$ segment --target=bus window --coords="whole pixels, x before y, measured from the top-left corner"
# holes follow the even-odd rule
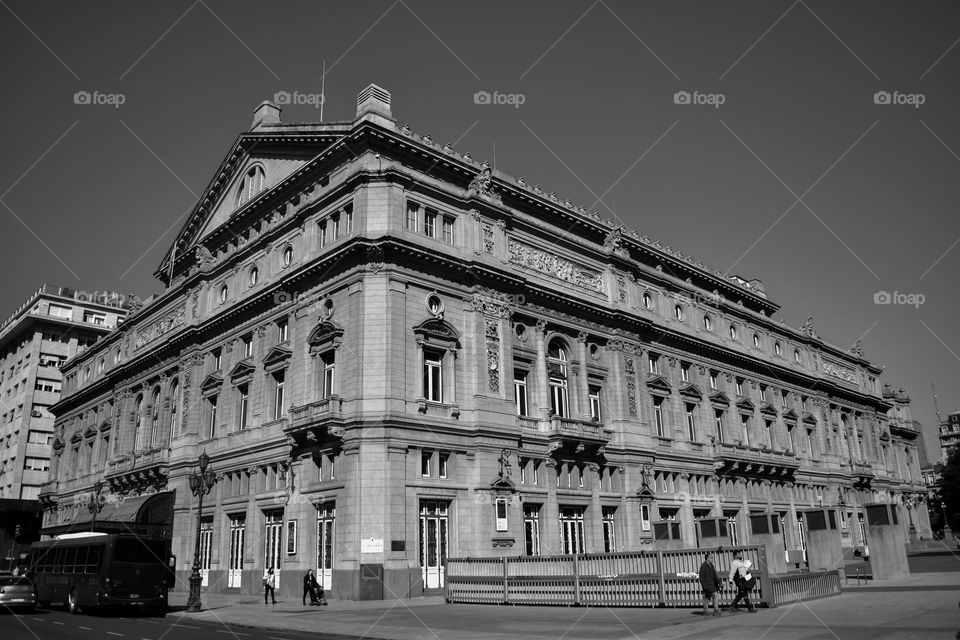
[[[64,559],[64,555],[66,550],[64,547],[60,547],[55,550],[53,563],[52,570],[53,573],[61,573],[63,570]]]
[[[93,546],[89,548],[89,553],[87,558],[86,573],[94,574],[98,572],[103,548],[102,546]]]
[[[86,569],[87,557],[89,547],[77,547],[77,555],[75,561],[74,573],[85,573]]]
[[[67,547],[65,550],[62,573],[73,573],[75,569],[77,552],[78,551],[77,547]]]
[[[115,544],[113,552],[113,562],[134,563],[155,563],[166,564],[164,559],[168,556],[164,542],[157,540],[129,539],[118,539]]]

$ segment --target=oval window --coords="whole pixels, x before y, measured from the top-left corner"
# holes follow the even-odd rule
[[[282,263],[283,267],[287,267],[291,264],[293,255],[293,250],[292,246],[287,245],[285,248],[282,255]]]
[[[258,267],[254,266],[250,271],[249,276],[249,282],[251,286],[256,285],[258,281],[259,271]]]
[[[675,315],[678,320],[683,320],[684,314],[683,309],[680,305],[676,305],[675,308]]]
[[[710,331],[712,330],[712,320],[710,316],[709,315],[705,315],[703,319],[703,325],[705,330]]]
[[[645,292],[642,297],[644,306],[647,310],[653,310],[653,305],[652,298],[649,293]]]
[[[219,301],[222,305],[222,303],[226,302],[228,295],[228,287],[224,284],[221,288],[219,292]]]

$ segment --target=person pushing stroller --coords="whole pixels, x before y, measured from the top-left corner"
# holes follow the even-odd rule
[[[308,593],[311,601],[309,606],[316,606],[327,605],[323,588],[317,580],[313,569],[309,569],[303,579],[303,596],[302,601],[305,606]]]

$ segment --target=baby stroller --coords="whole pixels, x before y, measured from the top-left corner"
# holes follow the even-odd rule
[[[328,605],[323,587],[318,582],[314,581],[310,588],[310,600],[311,598],[310,606],[324,606]]]

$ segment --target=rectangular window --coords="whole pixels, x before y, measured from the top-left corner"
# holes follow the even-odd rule
[[[650,352],[648,359],[649,372],[653,374],[659,374],[659,356]]]
[[[424,350],[423,377],[423,396],[426,400],[436,402],[443,402],[442,385],[442,353],[437,351],[429,350]]]
[[[51,316],[69,319],[72,317],[72,308],[53,304],[50,304],[48,314]]]
[[[421,451],[421,476],[426,478],[431,477],[431,468],[432,452],[426,451]]]
[[[720,410],[715,410],[715,420],[716,438],[718,442],[724,442],[725,440],[723,426],[724,411]]]
[[[507,503],[507,498],[496,498],[495,506],[496,528],[496,532],[504,532],[508,530]]]
[[[332,240],[336,240],[340,238],[342,234],[341,227],[341,222],[339,214],[335,214],[331,217],[332,227]]]
[[[742,396],[744,395],[743,390],[743,384],[744,380],[741,378],[737,378],[736,381],[736,392],[738,396]]]
[[[423,233],[427,236],[432,238],[436,238],[436,231],[437,213],[435,210],[427,209],[425,213]]]
[[[540,542],[539,538],[540,528],[540,505],[532,504],[524,504],[524,549],[525,555],[532,556],[540,555]]]
[[[642,531],[650,531],[651,529],[650,506],[647,504],[641,504],[640,508],[641,520],[641,527]]]
[[[781,391],[781,407],[785,409],[788,405],[788,400],[789,392],[785,391]]]
[[[328,227],[327,220],[323,220],[318,224],[319,230],[319,243],[321,248],[325,247],[329,243],[328,232]]]
[[[690,376],[690,365],[687,363],[681,363],[681,380],[685,382],[689,382]]]
[[[528,416],[527,389],[527,372],[515,369],[514,372],[514,383],[516,411],[519,416]]]
[[[29,430],[28,439],[28,444],[50,444],[52,441],[52,434],[33,430]]]
[[[695,405],[690,403],[685,403],[687,431],[688,440],[693,442],[697,440],[696,436],[695,413]]]
[[[406,229],[415,232],[419,230],[419,218],[420,206],[414,203],[407,203],[406,220]]]
[[[602,523],[603,529],[604,553],[612,553],[616,551],[615,518],[616,507],[602,507]]]
[[[445,243],[453,245],[454,243],[454,220],[450,217],[444,216],[442,222],[442,239]]]
[[[772,449],[773,447],[773,436],[772,421],[768,420],[764,420],[765,432],[766,446]]]
[[[660,437],[665,437],[665,426],[663,414],[663,407],[664,399],[660,397],[653,397],[654,414],[657,434]]]
[[[347,205],[344,209],[344,215],[343,213],[344,221],[345,233],[350,235],[353,231],[353,212],[352,205]]]
[[[243,349],[244,357],[251,357],[253,354],[253,342],[252,335],[249,335],[242,338],[243,345]]]
[[[588,387],[589,391],[589,398],[591,414],[591,419],[596,422],[602,421],[601,402],[601,389],[599,386],[591,385]]]
[[[438,457],[438,478],[447,478],[449,457],[449,454],[445,453],[441,453]]]
[[[220,348],[212,350],[213,362],[215,371],[219,371],[222,367],[222,352]]]
[[[817,457],[814,447],[813,429],[805,429],[807,443],[806,444],[808,454],[812,459]],[[885,463],[885,461],[882,457],[880,462]]]
[[[284,399],[285,389],[285,372],[281,371],[274,374],[275,391],[274,398],[274,419],[280,419],[286,416],[286,411]]]
[[[218,397],[215,395],[208,397],[208,414],[209,420],[208,424],[209,436],[211,438],[215,437],[217,424],[217,411]]]
[[[288,321],[285,319],[277,321],[277,342],[280,343],[284,342],[288,340]]]
[[[711,372],[709,380],[710,388],[715,390],[718,389],[718,374],[715,372]]]
[[[237,427],[241,430],[247,428],[248,424],[249,387],[246,385],[242,385],[237,387],[238,393],[238,420]]]
[[[49,460],[43,458],[33,457],[26,457],[24,463],[24,470],[37,471],[49,471]]]
[[[330,398],[334,393],[335,374],[336,368],[335,351],[331,350],[321,356],[321,360],[323,367],[323,378],[322,398]]]
[[[83,321],[87,323],[98,325],[102,326],[106,324],[106,316],[102,314],[92,313],[94,312],[85,311],[84,314]]]

